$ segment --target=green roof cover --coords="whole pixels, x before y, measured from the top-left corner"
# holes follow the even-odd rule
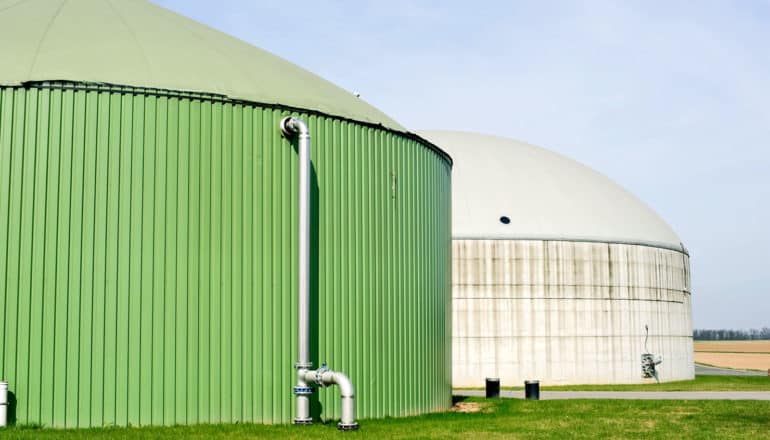
[[[377,124],[400,131],[406,130],[381,112],[352,94],[313,74],[281,58],[242,41],[143,0],[0,0],[0,85],[17,86],[30,81],[65,81],[88,82],[218,94],[233,99],[301,108],[359,121]]]

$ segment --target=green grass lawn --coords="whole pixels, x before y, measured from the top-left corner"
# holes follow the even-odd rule
[[[184,426],[161,428],[117,428],[82,430],[64,430],[12,428],[0,433],[0,438],[39,439],[127,439],[132,438],[179,439],[326,438],[517,438],[597,438],[745,438],[750,439],[767,438],[770,433],[770,401],[627,401],[605,400],[528,401],[516,399],[498,399],[490,402],[480,399],[468,399],[462,403],[481,406],[481,412],[469,413],[450,412],[398,419],[362,420],[360,431],[343,433],[337,431],[334,423],[305,426],[266,426],[246,424]]]
[[[541,390],[546,391],[770,391],[770,377],[762,376],[696,376],[695,380],[661,383],[625,385],[576,385],[554,386],[541,386]],[[523,387],[504,387],[502,389],[511,390],[523,390]]]
[[[695,380],[674,382],[633,385],[578,385],[543,387],[544,390],[563,391],[575,390],[598,391],[770,391],[770,377],[764,376],[696,376]]]

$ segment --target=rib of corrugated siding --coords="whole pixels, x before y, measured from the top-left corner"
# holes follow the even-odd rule
[[[17,421],[57,426],[133,425],[249,421],[270,423],[291,421],[296,343],[296,151],[277,131],[283,111],[181,98],[34,88],[0,90],[0,377],[9,381],[18,401]],[[441,157],[415,141],[390,132],[323,117],[304,115],[312,130],[314,146],[313,215],[313,360],[348,373],[355,384],[360,417],[398,416],[442,409],[450,406],[450,168]],[[338,417],[338,394],[334,388],[318,392],[324,418]]]
[[[451,361],[448,357],[451,341],[450,319],[444,289],[450,289],[450,196],[448,167],[434,152],[381,131],[332,120],[310,117],[310,128],[314,136],[315,175],[321,189],[317,206],[319,252],[314,273],[319,287],[317,331],[321,336],[312,357],[349,373],[355,384],[362,413],[373,416],[404,415],[445,408],[449,405],[451,380],[446,369]],[[319,397],[328,417],[337,417],[339,405],[336,389],[322,390]]]
[[[694,378],[692,338],[691,296],[689,289],[689,259],[685,254],[672,250],[638,245],[580,242],[524,240],[453,240],[454,386],[482,386],[485,377],[500,377],[503,384],[520,384],[527,379],[536,378],[547,384],[624,383],[642,383],[640,358],[645,349],[645,325],[649,326],[648,350],[664,358],[659,368],[660,381],[685,380]]]

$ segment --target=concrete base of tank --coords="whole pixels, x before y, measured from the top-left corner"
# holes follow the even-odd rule
[[[539,379],[542,384],[588,384],[641,383],[655,380],[642,377],[641,355],[649,352],[664,359],[657,367],[658,379],[664,381],[694,379],[691,311],[688,256],[683,252],[649,246],[607,243],[532,240],[453,240],[453,387],[483,387],[485,377],[499,377],[503,386],[520,386],[527,379]]]

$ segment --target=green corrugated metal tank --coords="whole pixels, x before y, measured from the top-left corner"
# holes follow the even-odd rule
[[[444,409],[450,405],[450,159],[443,152],[352,95],[286,61],[144,1],[68,0],[0,0],[0,271],[0,380],[7,380],[16,400],[15,423],[39,423],[54,427],[232,422],[287,423],[293,416],[297,321],[297,151],[279,132],[279,119],[292,113],[308,121],[313,139],[311,354],[317,366],[324,361],[349,375],[355,385],[359,417],[400,416]],[[314,413],[329,420],[338,417],[337,391],[320,391]],[[286,33],[298,34],[288,22]]]

